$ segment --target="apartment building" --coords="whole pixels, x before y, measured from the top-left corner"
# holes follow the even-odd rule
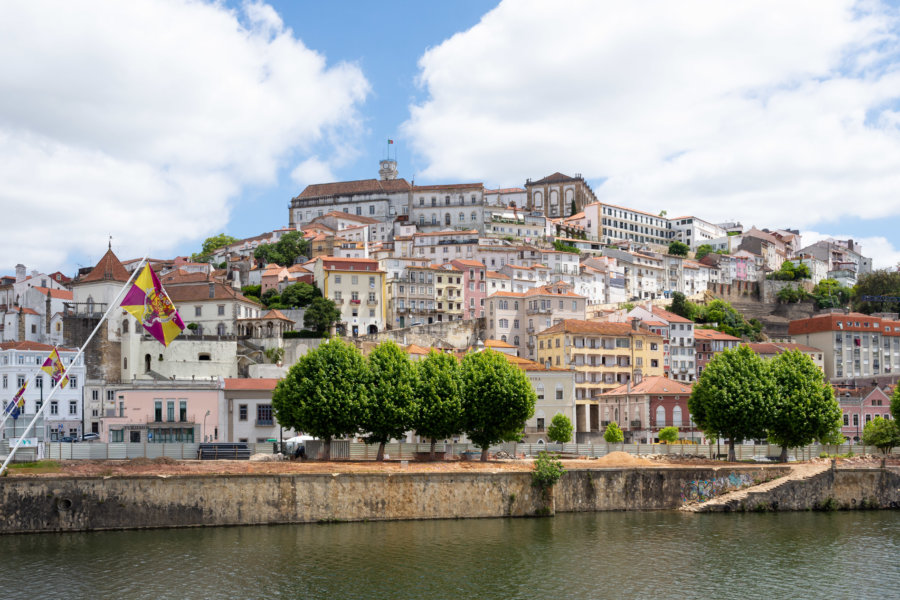
[[[378,261],[371,259],[354,259],[330,257],[319,257],[314,264],[313,273],[316,286],[322,291],[324,297],[332,299],[341,313],[341,320],[336,326],[340,332],[353,336],[378,333],[387,326],[387,313],[385,272],[380,268]]]
[[[599,434],[601,427],[600,396],[604,393],[630,383],[634,385],[646,377],[663,375],[663,361],[662,338],[639,325],[638,320],[627,323],[598,322],[566,319],[535,335],[538,341],[537,361],[548,367],[570,368],[575,371],[576,432],[583,434]]]
[[[470,319],[479,318],[484,316],[487,281],[486,276],[487,270],[483,264],[474,260],[458,260],[449,261],[453,267],[462,271],[463,275],[463,319]]]
[[[634,209],[603,203],[594,203],[584,208],[588,236],[608,244],[624,241],[629,241],[658,252],[664,252],[675,236],[668,219],[662,216]]]
[[[464,183],[458,184],[423,186],[413,186],[411,193],[410,222],[416,225],[420,232],[428,232],[437,230],[454,228],[462,230],[473,229],[478,233],[483,234],[485,229],[483,216],[484,202],[484,187],[482,183]]]
[[[727,349],[731,349],[735,348],[741,344],[741,339],[713,329],[705,329],[696,328],[694,332],[696,367],[696,378],[699,379],[703,371],[716,354],[720,353]]]
[[[778,342],[767,342],[765,343],[745,343],[748,347],[765,360],[771,360],[783,352],[796,350],[801,352],[810,358],[817,367],[824,372],[824,354],[820,349],[802,344]]]
[[[722,227],[694,216],[683,216],[669,219],[671,229],[674,234],[673,239],[680,241],[688,245],[692,250],[696,250],[700,245],[707,244],[712,240],[726,236],[728,232]]]
[[[664,345],[664,358],[665,374],[669,377],[680,381],[691,382],[696,379],[696,368],[694,330],[694,323],[690,320],[655,306],[640,305],[628,312],[627,316],[644,322],[647,326],[660,332],[665,332],[663,341]]]

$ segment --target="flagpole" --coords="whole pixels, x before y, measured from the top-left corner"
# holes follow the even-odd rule
[[[21,436],[18,437],[15,446],[11,448],[9,454],[6,459],[0,467],[0,477],[5,472],[15,453],[21,445],[22,441],[29,433],[35,424],[37,420],[44,412],[50,404],[50,401],[55,393],[61,386],[62,382],[66,379],[69,369],[76,364],[79,358],[83,355],[84,351],[109,315],[114,308],[119,306],[119,302],[123,293],[127,290],[149,256],[149,251],[133,271],[129,279],[119,291],[90,335],[65,370],[42,405],[40,411],[37,411],[35,415]]]
[[[3,427],[11,415],[13,407],[8,407],[9,409],[4,408],[3,413],[3,417],[0,421],[0,432],[4,431]],[[38,373],[35,371],[29,379],[25,384],[25,388],[27,391],[28,387],[31,382],[35,381]],[[23,399],[25,393],[23,390]]]

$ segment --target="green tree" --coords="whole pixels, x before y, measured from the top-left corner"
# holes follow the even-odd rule
[[[272,404],[276,418],[282,426],[306,433],[323,440],[326,446],[325,458],[330,459],[331,439],[357,433],[365,405],[369,373],[365,359],[355,347],[338,339],[333,339],[306,353],[288,372],[285,378],[277,384],[272,397]]]
[[[553,245],[555,250],[562,252],[567,252],[572,253],[579,254],[579,250],[575,247],[564,242],[560,240],[554,240]]]
[[[467,354],[461,363],[460,376],[464,431],[475,444],[482,448],[481,460],[486,462],[489,445],[499,442],[519,440],[525,421],[533,416],[536,397],[528,378],[523,371],[509,362],[502,354],[489,350]]]
[[[437,439],[451,438],[462,430],[462,407],[460,393],[460,363],[453,355],[431,350],[428,355],[416,364],[416,393],[417,399],[413,427],[417,433],[431,441],[431,459],[435,459],[435,448]]]
[[[577,207],[574,198],[571,201],[570,212],[570,216],[576,214],[577,212]]]
[[[782,352],[768,363],[774,386],[768,431],[768,438],[781,447],[781,461],[786,463],[788,449],[807,445],[818,439],[832,438],[833,434],[840,431],[841,421],[841,411],[832,387],[810,357],[798,350]]]
[[[670,241],[668,248],[668,254],[672,255],[679,256],[687,257],[690,250],[690,247],[686,244],[677,240]]]
[[[876,417],[865,425],[862,438],[863,444],[874,446],[886,454],[890,453],[893,448],[900,445],[900,430],[896,421],[884,419],[881,417]]]
[[[280,304],[286,308],[300,308],[308,306],[315,298],[323,296],[316,286],[303,282],[299,282],[290,285],[285,288],[280,295]]]
[[[624,441],[624,434],[615,421],[611,421],[604,432],[604,440],[608,443],[620,443]]]
[[[542,450],[534,461],[534,467],[532,473],[532,486],[541,490],[542,498],[546,504],[550,502],[553,487],[559,480],[565,471],[561,462],[556,455],[552,455]]]
[[[852,304],[853,310],[867,314],[871,314],[875,312],[900,312],[900,302],[891,298],[900,298],[900,271],[890,271],[883,269],[860,275],[857,283],[852,290]],[[870,300],[864,299],[868,296],[885,297],[888,299]]]
[[[831,279],[823,279],[813,288],[813,295],[816,301],[818,308],[839,308],[848,304],[852,294],[852,290],[844,286],[841,286],[837,280]]]
[[[265,291],[260,298],[263,304],[268,307],[276,308],[279,306],[271,306],[274,304],[280,305],[280,296],[278,292],[277,288],[271,288]]]
[[[368,356],[369,386],[360,429],[366,432],[364,439],[367,444],[379,444],[376,459],[381,462],[384,458],[384,445],[392,439],[399,439],[412,427],[415,410],[415,398],[416,380],[415,369],[406,353],[395,342],[387,341],[378,345]]]
[[[687,300],[685,295],[680,292],[674,292],[672,296],[672,304],[670,305],[668,310],[687,319],[695,320],[698,310],[696,304],[693,303]]]
[[[293,265],[299,256],[308,256],[309,253],[310,241],[304,238],[302,232],[294,232],[285,233],[275,244],[261,244],[254,250],[254,257],[258,260],[267,263],[275,263],[285,267]]]
[[[314,298],[306,309],[304,315],[304,327],[320,334],[327,332],[334,323],[340,320],[341,314],[332,300],[321,297]]]
[[[208,238],[202,243],[201,252],[192,254],[190,259],[194,262],[206,263],[210,261],[211,255],[215,250],[233,243],[239,241],[238,239],[223,233]]]
[[[573,426],[570,420],[565,414],[557,413],[552,419],[550,425],[547,430],[547,436],[550,441],[561,443],[568,443],[572,440]]]
[[[699,261],[700,260],[707,255],[713,252],[712,246],[708,244],[701,244],[697,249],[695,255],[695,259]]]
[[[762,325],[759,321],[747,322],[744,317],[727,302],[717,299],[709,302],[706,306],[701,308],[696,306],[695,320],[701,323],[716,323],[715,329],[733,336],[747,338],[753,341],[760,340]]]
[[[269,362],[273,364],[280,363],[283,359],[285,351],[283,347],[273,347],[264,349],[264,354]]]
[[[659,438],[660,442],[664,442],[670,444],[678,441],[679,437],[679,428],[674,426],[662,428],[659,433]]]
[[[700,379],[694,386],[689,401],[689,410],[698,426],[708,437],[721,436],[728,440],[728,461],[735,461],[734,444],[745,439],[766,438],[770,417],[773,388],[767,364],[746,345],[733,349],[728,349],[714,356],[702,373]]]
[[[244,296],[251,297],[260,298],[261,294],[261,285],[248,285],[241,288],[241,292]]]
[[[894,389],[891,398],[890,411],[892,415],[894,420],[900,421],[900,385],[896,385]]]

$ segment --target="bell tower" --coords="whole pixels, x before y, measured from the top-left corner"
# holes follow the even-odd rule
[[[388,158],[380,161],[379,175],[381,180],[393,180],[397,179],[398,173],[396,160]]]

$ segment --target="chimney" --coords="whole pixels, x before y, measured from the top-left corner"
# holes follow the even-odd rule
[[[232,268],[232,287],[239,291],[241,288],[241,281],[240,268],[235,264]]]
[[[633,331],[639,331],[639,325],[640,321],[636,318],[631,319],[631,326]]]
[[[25,280],[26,274],[26,267],[21,264],[17,264],[15,268],[16,278],[16,283],[19,283]]]
[[[20,307],[17,313],[17,325],[18,341],[26,341],[26,331],[25,316],[22,311],[22,308]]]

